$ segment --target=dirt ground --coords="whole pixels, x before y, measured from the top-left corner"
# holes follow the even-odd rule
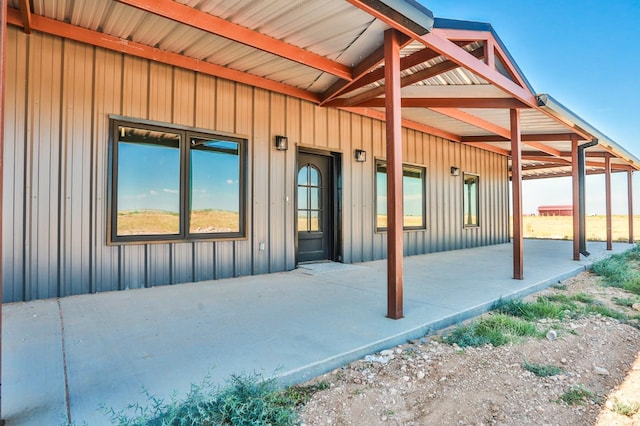
[[[463,349],[443,343],[441,337],[447,331],[378,353],[317,378],[310,383],[328,382],[329,388],[316,393],[303,409],[301,419],[304,425],[622,425],[640,425],[640,333],[634,326],[606,317],[592,315],[583,319],[541,320],[538,325],[541,330],[554,329],[556,337],[537,339],[531,338],[518,343],[498,347],[488,346]],[[631,316],[636,316],[640,313],[631,307],[623,307],[613,303],[612,298],[640,299],[618,289],[600,286],[600,278],[586,272],[563,282],[566,289],[551,288],[524,299],[531,300],[541,294],[588,294],[610,307]],[[558,366],[563,373],[548,377],[539,377],[523,368],[524,362]],[[560,395],[577,386],[593,394],[576,405],[570,405],[559,399]]]

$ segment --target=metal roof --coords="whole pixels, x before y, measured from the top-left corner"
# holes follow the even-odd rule
[[[236,0],[38,0],[31,3],[26,20],[18,9],[25,1],[9,0],[9,24],[48,33],[214,75],[297,97],[325,106],[344,108],[363,114],[374,112],[377,118],[384,107],[384,58],[382,51],[384,32],[392,28],[405,35],[401,51],[403,114],[406,126],[434,131],[436,135],[510,156],[510,108],[520,108],[523,140],[523,179],[556,176],[570,171],[571,135],[586,143],[596,138],[600,144],[587,150],[591,172],[603,172],[605,156],[610,155],[614,171],[640,170],[640,161],[548,95],[538,97],[491,24],[438,18],[414,0]]]

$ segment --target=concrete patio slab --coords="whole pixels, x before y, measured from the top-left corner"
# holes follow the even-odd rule
[[[3,305],[3,360],[2,413],[8,425],[61,425],[70,420],[79,426],[109,424],[109,419],[100,409],[101,405],[119,410],[132,403],[147,404],[143,389],[165,399],[174,392],[181,397],[187,393],[192,383],[199,383],[207,375],[212,382],[222,384],[233,373],[259,372],[266,376],[277,374],[284,385],[300,382],[379,350],[393,346],[486,311],[499,299],[522,296],[583,271],[592,261],[610,254],[600,242],[588,244],[592,255],[587,261],[571,261],[571,241],[526,240],[525,245],[525,280],[512,280],[511,244],[417,256],[405,258],[405,318],[395,321],[386,318],[386,261],[379,261],[332,269],[327,265],[274,274],[30,302]],[[633,246],[623,243],[614,245],[614,252],[621,252]]]

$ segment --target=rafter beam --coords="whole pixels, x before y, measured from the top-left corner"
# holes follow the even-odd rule
[[[407,119],[402,119],[402,126],[414,130],[426,133],[452,141],[456,142],[460,142],[460,136],[456,134],[439,129]],[[370,108],[350,107],[341,107],[339,109],[382,121],[386,119],[384,111],[369,109]]]
[[[418,72],[406,76],[401,79],[401,87],[405,87],[410,85],[436,76],[452,70],[458,68],[458,64],[452,61],[447,60]],[[373,88],[350,98],[344,99],[337,99],[326,104],[328,106],[357,106],[361,103],[385,94],[385,89],[384,84],[380,86]],[[481,47],[471,52],[471,55],[476,55],[480,58],[485,53]]]
[[[224,67],[145,45],[79,27],[33,14],[32,19],[32,28],[37,31],[69,39],[142,58],[238,82],[317,103],[319,103],[319,97],[311,92],[262,77]],[[18,9],[8,8],[8,22],[14,26],[23,27]]]
[[[542,143],[538,142],[529,142],[523,141],[525,144],[533,148],[535,148],[541,151],[542,152],[546,153],[555,157],[561,157],[561,151],[555,149],[547,146]]]
[[[522,108],[526,107],[521,101],[511,98],[402,98],[402,108],[495,108]],[[384,98],[375,98],[358,104],[358,106],[365,107],[384,107]]]
[[[549,156],[547,156],[525,155],[523,152],[522,159],[524,161],[534,161],[539,162],[556,163],[571,164],[570,160],[562,158],[557,158]]]
[[[500,154],[506,156],[511,156],[511,151],[496,147],[486,143],[480,142],[473,142],[469,143],[465,143],[465,145],[468,145],[483,149],[487,151],[488,151]]]
[[[24,32],[27,34],[31,34],[31,10],[29,0],[19,0],[19,7],[21,15],[23,26]]]
[[[580,141],[584,139],[573,133],[562,133],[558,134],[530,134],[522,135],[522,142],[548,142],[567,141],[571,141],[573,135],[578,136]],[[462,139],[463,142],[508,142],[507,138],[498,137],[491,135],[483,135],[479,136],[464,136]]]
[[[511,131],[481,118],[458,109],[450,108],[431,108],[431,110],[441,114],[464,122],[480,129],[485,130],[497,135],[504,137],[510,137]]]
[[[116,1],[203,31],[234,41],[331,74],[345,80],[352,80],[352,70],[343,64],[261,33],[233,23],[226,20],[171,0],[116,0]]]
[[[325,92],[322,96],[322,103],[321,105],[350,90],[360,87],[370,83],[361,83],[365,77],[370,80],[370,75],[378,72],[375,68],[384,61],[384,47],[381,46],[355,66],[353,67],[352,80],[338,80],[331,86]],[[404,35],[398,35],[401,42],[401,47],[404,47],[412,41],[410,38]],[[382,75],[378,80],[384,77]],[[381,69],[380,73],[384,73]],[[402,66],[402,58],[401,63]]]
[[[454,43],[433,33],[429,33],[419,38],[420,41],[430,48],[440,53],[469,71],[486,80],[490,83],[503,90],[520,100],[530,107],[534,108],[538,108],[536,97],[527,89],[520,86],[487,65],[487,64],[460,48]]]

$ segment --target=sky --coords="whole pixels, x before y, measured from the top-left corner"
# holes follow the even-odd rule
[[[477,0],[418,0],[437,17],[490,23],[534,89],[538,94],[547,93],[634,155],[640,158],[640,138],[636,135],[640,117],[640,0],[544,0],[524,1],[502,0],[481,1]],[[539,205],[552,204],[571,204],[571,178],[555,178],[523,182],[523,210],[525,214],[534,213]],[[587,214],[605,214],[604,175],[587,176],[587,191],[586,206]],[[627,214],[627,173],[612,174],[612,208],[614,214]],[[635,172],[633,182],[634,212],[640,215],[640,172]]]

